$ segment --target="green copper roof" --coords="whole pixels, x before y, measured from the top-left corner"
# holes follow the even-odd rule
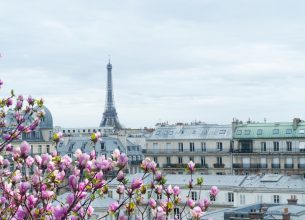
[[[282,122],[278,123],[254,123],[242,124],[238,124],[233,134],[233,138],[238,139],[255,139],[276,138],[305,138],[305,122],[301,122],[296,125],[298,126],[296,126],[291,122]]]

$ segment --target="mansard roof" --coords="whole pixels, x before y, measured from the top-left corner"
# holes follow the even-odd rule
[[[162,139],[166,140],[177,139],[187,139],[185,140],[192,139],[231,139],[232,137],[232,127],[229,123],[229,125],[225,125],[209,124],[201,123],[199,124],[192,124],[170,125],[163,125],[156,127],[155,131],[153,133],[148,139],[149,140],[158,140]]]

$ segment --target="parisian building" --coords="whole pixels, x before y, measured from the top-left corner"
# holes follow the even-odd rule
[[[179,123],[174,125],[162,124],[158,125],[150,137],[146,139],[146,149],[143,150],[144,155],[154,160],[158,165],[162,169],[167,173],[176,174],[182,174],[185,170],[186,165],[189,161],[193,161],[196,165],[197,172],[203,174],[214,174],[223,175],[231,173],[232,156],[230,152],[232,136],[232,125],[222,125],[199,123],[184,124]]]

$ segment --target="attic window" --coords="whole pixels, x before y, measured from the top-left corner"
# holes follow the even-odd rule
[[[160,133],[160,131],[158,131],[157,130],[156,135],[159,135]]]
[[[244,134],[245,132],[245,135],[250,135],[251,131],[252,130],[246,129],[248,130],[245,130]]]
[[[273,134],[279,134],[279,129],[273,129]]]
[[[258,129],[257,131],[257,135],[262,135],[263,131],[262,129]]]
[[[169,135],[172,135],[173,133],[173,131],[169,131]]]
[[[242,130],[237,130],[236,134],[239,135],[243,134],[242,133]]]
[[[221,130],[220,129],[219,134],[225,134],[226,132],[226,130]]]

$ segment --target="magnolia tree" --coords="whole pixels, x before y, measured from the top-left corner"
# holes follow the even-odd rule
[[[73,220],[90,219],[94,213],[92,203],[95,199],[107,197],[110,182],[115,181],[119,182],[116,190],[117,194],[125,196],[121,199],[108,205],[108,210],[104,216],[99,216],[98,219],[103,219],[111,215],[120,220],[127,219],[134,215],[139,219],[169,219],[173,214],[174,208],[179,206],[181,211],[174,218],[185,218],[190,215],[193,219],[200,219],[205,213],[218,192],[217,186],[213,186],[210,191],[210,198],[200,199],[196,202],[189,198],[195,185],[199,186],[200,192],[203,184],[203,178],[193,179],[195,165],[191,160],[187,165],[186,169],[190,176],[188,186],[188,193],[186,198],[181,198],[181,189],[177,186],[167,185],[165,176],[158,170],[156,163],[148,158],[144,159],[140,165],[143,172],[142,177],[128,180],[123,171],[128,167],[128,156],[116,149],[109,158],[96,155],[95,150],[88,154],[80,150],[76,150],[73,159],[66,155],[59,155],[56,151],[51,154],[31,155],[31,145],[24,140],[21,144],[17,144],[22,134],[34,131],[44,116],[43,107],[43,100],[30,97],[25,99],[20,94],[17,98],[12,90],[10,97],[0,99],[0,123],[2,140],[0,146],[0,213],[1,219],[12,219],[16,220],[27,219],[53,219],[60,220],[69,219]],[[93,145],[102,138],[100,133],[92,133],[91,140]],[[70,191],[63,202],[57,199],[63,189]],[[55,133],[53,139],[56,147],[63,137],[61,133]],[[164,200],[155,200],[158,195],[163,195]],[[8,113],[13,118],[7,125]],[[151,182],[146,182],[149,175]],[[116,174],[109,178],[111,172]],[[10,169],[13,163],[15,169]],[[0,87],[3,83],[0,79]]]

